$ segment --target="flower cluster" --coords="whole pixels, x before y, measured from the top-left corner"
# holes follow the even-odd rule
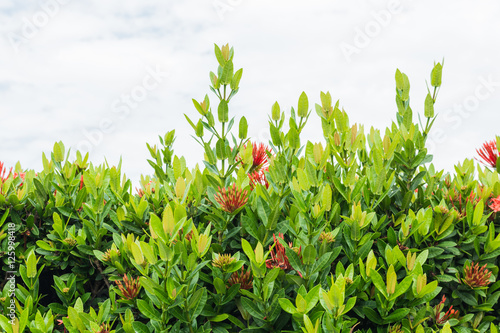
[[[319,242],[327,241],[325,242],[327,243],[331,243],[335,241],[335,238],[331,232],[328,232],[322,231],[319,238]]]
[[[395,324],[394,326],[390,326],[389,324],[388,333],[402,333],[404,332],[402,328],[402,325],[400,324]]]
[[[219,188],[219,192],[215,195],[215,199],[220,205],[222,210],[228,213],[232,213],[241,207],[245,205],[248,199],[248,194],[246,190],[242,191],[241,189],[237,189],[236,184],[232,184],[234,185],[227,188]]]
[[[266,260],[266,268],[271,269],[277,267],[283,270],[289,270],[293,269],[286,254],[286,250],[284,246],[280,243],[273,233],[274,242],[274,246],[269,246],[270,251],[271,259]],[[289,247],[293,249],[299,256],[302,249],[294,249],[291,243],[289,243]],[[283,234],[279,233],[278,237],[283,240],[284,238]],[[301,273],[297,271],[298,275],[302,277]]]
[[[446,299],[445,295],[443,295],[442,298],[441,302],[437,305],[435,306],[434,310],[435,320],[438,325],[442,325],[448,321],[448,320],[453,318],[457,319],[459,316],[459,312],[458,310],[454,310],[452,305],[442,316],[442,310],[443,310]]]
[[[468,196],[463,196],[454,188],[448,190],[444,191],[445,196],[445,200],[447,200],[452,207],[456,209],[459,215],[459,219],[466,217],[466,207],[469,202],[475,207],[480,200],[480,199],[473,190]],[[447,213],[446,211],[442,213]]]
[[[495,213],[500,211],[500,196],[491,199],[489,207],[493,210],[491,211],[495,212]]]
[[[9,178],[12,173],[13,168],[11,167],[7,175],[6,176],[7,168],[4,167],[4,163],[2,162],[0,162],[0,182],[4,182]],[[18,177],[20,177],[24,183],[26,173],[22,172],[20,173],[14,172],[13,177],[14,179]],[[23,182],[19,185],[22,186]]]
[[[476,150],[479,155],[483,160],[482,163],[495,169],[497,164],[497,160],[499,156],[499,152],[495,141],[489,141],[485,143],[484,143],[482,148]]]
[[[111,331],[111,326],[107,323],[102,323],[99,328],[99,331],[96,333],[110,333]]]
[[[268,152],[270,155],[270,150],[267,146],[262,143],[258,144],[256,143],[252,143],[252,156],[253,160],[252,165],[249,171],[250,174],[261,171],[261,169],[265,169],[268,168],[269,164],[268,159]]]
[[[136,186],[136,191],[139,197],[141,198],[143,197],[145,193],[155,193],[155,188],[151,186],[151,185],[153,181],[151,179],[144,187],[144,191],[141,187],[139,190]]]
[[[112,258],[120,256],[120,251],[117,249],[113,249],[107,249],[104,253],[102,259],[105,262],[111,261],[112,259]]]
[[[212,265],[221,269],[224,271],[226,270],[229,265],[230,265],[237,260],[229,254],[223,254],[216,256],[217,257],[212,260]]]
[[[0,162],[0,181],[4,182],[8,177],[11,174],[12,168],[10,170],[8,175],[7,176],[5,175],[7,170],[4,166],[4,163],[2,162]]]
[[[237,284],[240,284],[240,288],[243,289],[248,290],[252,289],[253,285],[253,279],[252,274],[250,269],[244,270],[244,267],[241,268],[241,273],[237,272],[232,273],[231,277],[229,278],[228,282],[230,286]]]
[[[472,288],[480,287],[484,287],[491,283],[489,280],[492,274],[492,272],[486,269],[487,264],[480,267],[478,263],[473,262],[469,265],[464,266],[464,272],[465,278],[462,279],[463,283],[467,285]]]
[[[120,296],[125,299],[130,300],[132,300],[138,296],[140,289],[139,276],[137,279],[131,278],[129,279],[126,274],[125,274],[123,278],[123,285],[121,281],[114,281],[117,285],[120,292]]]
[[[257,184],[261,184],[267,188],[269,188],[269,184],[266,177],[265,172],[269,170],[268,169],[267,167],[257,171],[252,172],[254,173],[248,174],[248,175],[250,182],[250,186],[253,190],[257,185]]]

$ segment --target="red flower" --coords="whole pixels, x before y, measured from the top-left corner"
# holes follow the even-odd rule
[[[7,176],[5,174],[7,170],[4,166],[4,162],[0,162],[0,181],[3,182],[9,178],[12,173],[12,169],[14,169],[11,167]],[[18,177],[19,177],[24,181],[26,173],[19,173],[15,172],[13,175],[13,177],[14,179]],[[20,182],[22,183],[18,186],[22,186],[23,184],[23,182]]]
[[[84,182],[83,174],[82,173],[81,177],[79,190],[81,190],[83,188]]]
[[[125,274],[123,278],[123,285],[121,281],[114,281],[117,285],[120,292],[120,296],[125,299],[130,300],[132,300],[138,296],[140,289],[139,276],[137,279],[131,278],[129,281],[129,279],[126,274]]]
[[[254,171],[253,173],[249,174],[248,175],[248,176],[250,180],[250,185],[253,190],[255,188],[257,184],[261,184],[267,188],[269,188],[269,184],[266,177],[265,172],[266,171],[268,171],[268,167],[264,168],[259,171]]]
[[[5,176],[5,174],[7,170],[8,169],[4,168],[4,163],[2,162],[0,162],[0,181],[4,182],[10,175],[12,171],[12,167],[10,170],[7,176]]]
[[[450,307],[446,313],[442,316],[441,316],[445,301],[446,301],[446,297],[443,295],[441,302],[437,305],[435,306],[434,310],[436,323],[440,325],[441,325],[445,323],[450,319],[455,318],[456,320],[459,316],[459,311],[457,310],[453,310],[453,306],[450,306]]]
[[[262,143],[258,144],[256,143],[252,143],[253,147],[252,153],[253,159],[253,160],[252,170],[258,171],[262,168],[266,168],[268,165],[268,157],[267,152],[270,152],[269,148]]]
[[[155,189],[150,185],[154,182],[151,179],[144,187],[144,191],[141,187],[141,189],[138,189],[136,186],[136,190],[139,197],[142,198],[142,195],[143,197],[145,193],[155,193]]]
[[[500,196],[491,199],[489,207],[495,212],[495,213],[500,211]]]
[[[248,194],[246,190],[242,191],[241,189],[237,189],[234,183],[232,187],[224,188],[219,188],[219,192],[215,196],[215,200],[221,205],[221,209],[228,213],[232,213],[242,206],[246,204],[248,198],[247,197]]]
[[[484,287],[491,283],[489,280],[492,274],[492,272],[486,269],[487,264],[481,267],[480,267],[478,263],[471,262],[471,264],[464,267],[464,273],[465,277],[461,280],[471,288],[480,287]]]
[[[479,155],[483,160],[482,163],[486,165],[488,165],[495,169],[496,169],[496,165],[499,154],[495,141],[491,141],[484,143],[482,148],[476,150]]]
[[[271,150],[266,146],[262,143],[258,144],[256,143],[252,143],[252,164],[249,170],[249,174],[256,172],[254,171],[259,171],[268,167],[269,163],[268,158],[268,152],[270,155]],[[240,156],[239,155],[235,158],[243,163]],[[242,148],[244,149],[247,147],[246,145]],[[246,167],[246,165],[243,166]]]
[[[277,267],[283,270],[289,270],[293,269],[286,254],[286,250],[284,246],[279,242],[273,233],[274,243],[274,250],[273,246],[269,246],[270,251],[271,259],[266,260],[266,268],[271,269]],[[283,234],[279,233],[278,237],[284,240]],[[303,277],[301,273],[297,271],[300,277]],[[300,254],[300,248],[297,253]],[[292,247],[292,245],[290,242],[289,246]]]
[[[461,195],[462,194],[455,189],[456,188],[452,188],[452,189],[445,191],[445,199],[449,200],[450,205],[458,211],[460,219],[466,216],[466,208],[469,201],[475,208],[480,199],[474,192],[475,191],[471,191],[470,195],[466,197]]]
[[[243,266],[241,269],[241,273],[237,272],[232,273],[232,274],[228,281],[229,285],[231,286],[235,284],[240,284],[240,288],[248,290],[252,288],[253,286],[253,278],[251,274],[251,270],[247,268],[246,273]]]

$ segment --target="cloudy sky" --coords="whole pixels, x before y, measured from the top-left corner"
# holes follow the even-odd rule
[[[394,73],[397,68],[408,75],[411,83],[411,104],[414,112],[423,112],[426,84],[434,62],[444,59],[443,84],[435,107],[438,117],[428,142],[437,168],[451,170],[458,161],[476,156],[475,151],[484,141],[494,139],[500,122],[500,4],[497,0],[472,1],[369,1],[221,0],[197,1],[109,0],[105,1],[47,0],[1,0],[0,7],[0,160],[12,167],[18,160],[24,168],[40,170],[42,151],[49,155],[55,141],[62,140],[67,148],[89,151],[95,165],[106,160],[113,165],[123,158],[123,170],[135,183],[142,174],[153,174],[146,160],[149,156],[145,143],[158,144],[158,136],[176,128],[177,139],[174,147],[177,155],[184,155],[190,167],[201,161],[203,153],[191,137],[192,131],[184,118],[184,113],[198,119],[191,98],[202,99],[207,92],[211,98],[208,73],[216,70],[217,63],[213,54],[214,44],[228,43],[235,48],[234,68],[244,68],[239,92],[230,104],[230,115],[247,116],[250,134],[255,140],[265,142],[269,139],[267,117],[275,100],[286,110],[295,105],[302,90],[308,93],[310,104],[319,103],[319,91],[329,91],[348,113],[351,121],[381,129],[391,124],[396,113]],[[303,139],[321,142],[320,121],[313,112]]]

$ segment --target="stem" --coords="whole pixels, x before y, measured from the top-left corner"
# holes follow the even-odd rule
[[[222,183],[223,187],[225,185],[225,181],[226,175],[224,170],[225,168],[225,158],[223,158],[222,161],[222,165],[221,169],[223,184]],[[224,142],[225,140],[225,124],[223,121],[222,126],[222,133],[221,138]]]
[[[268,234],[269,236],[269,231],[267,228],[265,234],[263,242],[263,244],[261,245],[265,246],[267,242]]]
[[[192,326],[191,319],[189,314],[189,310],[188,310],[184,313],[186,313],[187,319],[189,323],[189,327],[190,333],[194,333],[193,327]],[[185,310],[189,308],[188,307],[187,299],[186,297],[184,304],[184,306]]]

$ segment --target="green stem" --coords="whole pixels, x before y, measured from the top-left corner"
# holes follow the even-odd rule
[[[190,333],[194,333],[193,327],[192,326],[191,319],[189,313],[188,307],[187,298],[185,300],[184,307],[186,315],[188,322]]]
[[[225,183],[226,175],[224,170],[225,168],[225,156],[222,160],[222,164],[221,171],[223,184],[222,184],[224,187]],[[222,132],[221,139],[225,141],[225,122],[223,122],[222,125]]]
[[[269,231],[267,228],[265,234],[263,242],[263,244],[261,245],[265,246],[267,242],[267,239],[269,235]]]

